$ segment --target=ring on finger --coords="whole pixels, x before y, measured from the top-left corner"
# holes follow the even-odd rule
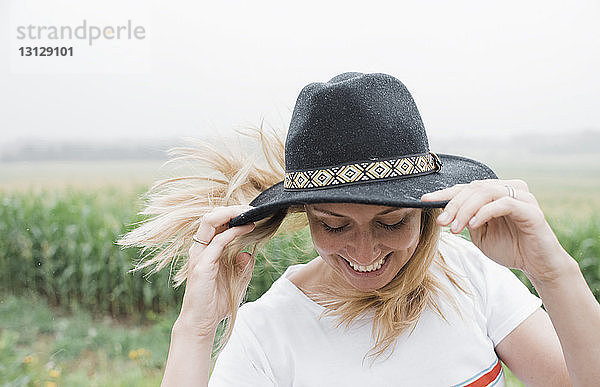
[[[206,242],[203,240],[198,238],[197,235],[201,235],[208,236],[208,240],[210,241],[217,233],[217,228],[213,225],[206,221],[205,222],[204,217],[200,225],[196,230],[194,235],[192,239],[196,242],[207,245],[210,242]]]
[[[505,185],[508,191],[508,196],[513,199],[516,199],[516,192],[515,188],[510,185]]]
[[[204,245],[207,246],[208,246],[210,242],[208,242],[198,239],[196,235],[193,235],[192,237],[193,241]]]

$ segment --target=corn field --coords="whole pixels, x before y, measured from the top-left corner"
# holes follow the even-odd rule
[[[142,219],[136,214],[142,204],[138,198],[144,187],[132,191],[113,187],[106,187],[95,190],[59,190],[0,193],[0,295],[32,293],[43,296],[50,304],[68,308],[84,308],[95,313],[122,316],[148,312],[161,313],[178,307],[183,294],[183,287],[172,289],[168,268],[147,278],[141,273],[128,273],[140,255],[136,249],[122,249],[113,242]],[[600,300],[600,218],[593,213],[585,220],[564,219],[552,225],[562,244],[577,260],[596,298]],[[254,273],[247,297],[250,301],[258,298],[290,264],[307,261],[315,253],[306,251],[309,241],[308,230],[298,234],[283,236],[272,240],[265,249],[266,261],[262,254],[258,254]],[[525,277],[519,272],[519,277],[533,290]]]
[[[42,296],[52,305],[70,308],[82,307],[96,313],[124,316],[147,311],[160,313],[178,306],[183,295],[183,286],[173,290],[168,268],[147,278],[141,272],[127,273],[139,258],[138,249],[123,249],[114,242],[143,218],[136,215],[142,203],[137,199],[142,190],[130,193],[116,188],[105,188],[94,191],[77,190],[0,194],[0,294],[7,293],[18,295],[26,293],[33,293]],[[307,261],[308,256],[288,247],[305,243],[307,237],[297,234],[274,239],[265,249],[266,253],[278,259],[268,262],[259,254],[255,267],[255,275],[247,296],[250,301],[258,298],[285,269],[290,264]]]

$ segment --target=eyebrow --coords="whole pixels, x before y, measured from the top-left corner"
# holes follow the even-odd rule
[[[348,217],[345,215],[337,214],[337,213],[315,207],[313,207],[313,210],[329,215],[337,217]],[[383,211],[375,215],[381,215],[396,211],[403,210],[408,210],[405,208],[400,207],[396,208],[390,208]]]

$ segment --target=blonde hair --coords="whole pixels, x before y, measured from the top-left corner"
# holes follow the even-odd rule
[[[141,257],[131,272],[150,267],[149,276],[170,264],[170,272],[175,271],[174,287],[180,286],[187,278],[187,252],[203,215],[218,206],[247,204],[262,191],[283,180],[285,169],[283,135],[266,131],[261,124],[258,128],[237,132],[258,141],[261,152],[256,156],[228,148],[221,150],[206,142],[192,139],[190,146],[173,148],[169,152],[171,159],[168,163],[192,162],[199,167],[200,174],[170,178],[156,182],[143,197],[147,203],[140,214],[149,217],[117,241],[121,246],[141,248]],[[370,355],[379,356],[392,346],[397,337],[416,323],[422,311],[430,305],[443,317],[433,295],[441,292],[447,296],[452,305],[457,306],[451,295],[428,269],[435,260],[452,284],[464,291],[456,279],[456,275],[445,263],[437,249],[440,229],[434,221],[438,210],[425,208],[422,213],[422,229],[419,243],[413,256],[392,281],[383,288],[370,292],[325,288],[320,296],[327,305],[327,313],[338,317],[339,324],[349,325],[358,317],[370,310],[374,310],[373,331],[375,343]],[[224,323],[224,332],[217,346],[217,352],[230,337],[237,313],[246,291],[240,272],[236,267],[236,256],[248,248],[253,256],[264,248],[269,239],[279,234],[296,232],[308,226],[308,221],[301,205],[279,210],[265,219],[258,221],[253,231],[237,238],[226,247],[220,260],[220,284],[227,295],[229,314]]]

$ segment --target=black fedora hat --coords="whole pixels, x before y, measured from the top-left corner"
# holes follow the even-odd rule
[[[341,202],[383,205],[398,207],[444,207],[448,202],[423,202],[419,199],[423,194],[458,184],[481,179],[497,178],[492,170],[480,162],[464,157],[430,152],[427,136],[415,102],[404,84],[392,76],[380,73],[368,74],[348,72],[336,76],[324,83],[312,83],[304,87],[297,98],[285,144],[285,179],[259,194],[250,204],[253,208],[231,220],[228,226],[233,227],[260,220],[282,208],[309,203]]]

